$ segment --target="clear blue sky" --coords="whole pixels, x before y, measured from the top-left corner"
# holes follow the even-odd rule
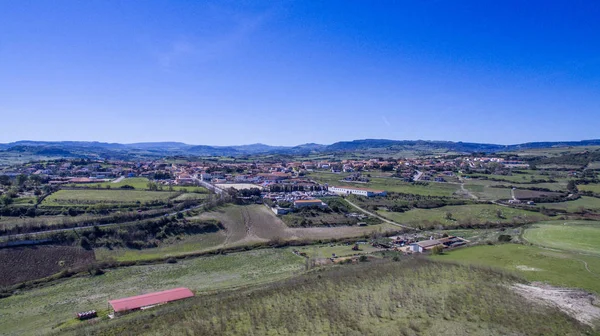
[[[0,0],[0,143],[21,140],[91,140],[126,143],[148,141],[180,141],[193,144],[225,145],[261,142],[274,145],[292,145],[310,142],[324,143],[365,138],[448,140],[510,144],[530,141],[600,139],[600,1],[330,1],[24,1]]]

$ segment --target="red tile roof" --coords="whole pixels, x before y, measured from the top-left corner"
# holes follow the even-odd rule
[[[124,298],[109,301],[115,312],[120,312],[158,304],[182,299],[192,297],[195,295],[187,288],[182,287],[169,290]]]

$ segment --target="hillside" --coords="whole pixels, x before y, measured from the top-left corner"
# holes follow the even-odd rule
[[[481,268],[429,261],[422,259],[409,259],[399,262],[374,260],[356,265],[339,266],[255,288],[248,288],[202,296],[110,321],[88,325],[81,325],[69,333],[104,335],[129,334],[157,335],[172,334],[225,335],[305,334],[366,335],[432,335],[447,334],[494,335],[499,334],[522,335],[581,335],[591,332],[588,328],[555,308],[530,301],[516,293],[509,285],[522,281],[512,275]]]
[[[506,152],[521,150],[570,146],[575,147],[600,145],[600,140],[590,140],[559,142],[537,142],[509,145],[443,141],[415,140],[364,139],[358,140],[337,142],[329,145],[324,145],[312,143],[295,146],[272,146],[258,143],[248,145],[226,146],[190,145],[178,142],[156,142],[125,144],[96,142],[74,141],[21,141],[5,144],[0,144],[0,156],[5,152],[16,152],[25,154],[61,157],[84,156],[84,157],[123,158],[152,157],[182,155],[187,156],[236,156],[262,154],[288,154],[333,153],[361,151],[415,151],[430,152],[430,151],[463,153],[482,152],[492,153],[501,151]]]

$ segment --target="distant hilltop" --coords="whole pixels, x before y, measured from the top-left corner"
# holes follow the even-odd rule
[[[120,157],[179,156],[238,156],[260,154],[279,154],[288,155],[318,153],[331,153],[361,151],[383,152],[388,151],[428,151],[460,153],[470,153],[477,152],[494,153],[504,151],[557,147],[600,146],[600,139],[576,141],[544,142],[536,142],[508,145],[462,142],[420,140],[363,139],[359,140],[337,142],[329,145],[311,143],[294,146],[272,146],[259,143],[246,145],[232,146],[191,145],[179,142],[149,142],[126,144],[85,141],[34,141],[24,140],[0,145],[0,153],[20,153],[44,156],[79,157],[98,156],[116,158]]]

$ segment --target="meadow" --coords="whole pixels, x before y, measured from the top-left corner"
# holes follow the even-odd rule
[[[132,178],[126,178],[116,183],[111,181],[98,183],[94,183],[72,184],[71,186],[87,188],[104,189],[108,188],[113,189],[118,189],[124,186],[130,186],[137,190],[149,190],[148,185],[150,181],[149,179],[142,177],[134,177]],[[160,186],[166,191],[180,191],[196,193],[208,193],[208,189],[198,186]]]
[[[507,188],[497,188],[493,186],[503,184],[499,182],[484,180],[468,179],[464,186],[469,191],[479,199],[484,200],[488,200],[511,199],[511,189]]]
[[[94,309],[105,314],[108,300],[178,287],[187,287],[197,292],[211,291],[281,279],[300,273],[304,270],[305,259],[283,249],[265,249],[233,254],[187,259],[174,264],[162,264],[126,267],[108,270],[101,276],[80,276],[59,281],[46,286],[31,289],[0,300],[0,329],[3,335],[46,334],[65,323],[72,323],[76,312]]]
[[[577,185],[577,189],[583,191],[588,191],[592,192],[596,194],[600,194],[600,184],[595,184],[589,183],[591,184],[581,184]]]
[[[570,221],[552,221],[537,223],[528,228],[523,237],[528,241],[534,244],[541,246],[560,249],[569,251],[596,254],[600,256],[600,221]]]
[[[53,206],[76,205],[80,205],[102,203],[134,203],[139,202],[141,203],[155,201],[166,201],[178,195],[178,193],[174,192],[145,191],[135,190],[110,190],[79,189],[75,190],[60,190],[43,199],[42,206]]]
[[[461,335],[584,335],[591,330],[555,308],[529,301],[512,290],[509,285],[523,280],[510,274],[483,268],[470,267],[410,258],[404,261],[372,261],[354,265],[334,266],[301,276],[255,288],[202,296],[110,321],[81,326],[69,332],[76,334],[115,335],[131,332],[148,335],[183,334],[212,335]]]
[[[570,201],[559,202],[553,203],[538,203],[537,206],[540,207],[544,207],[550,209],[554,209],[565,210],[569,212],[580,212],[583,210],[591,210],[596,211],[600,210],[600,198],[591,197],[585,196],[581,196],[580,198]]]
[[[578,288],[600,294],[600,283],[598,274],[600,274],[600,257],[567,252],[560,250],[553,250],[537,246],[508,243],[510,244],[484,245],[454,250],[446,252],[442,255],[430,256],[435,260],[458,262],[468,264],[489,266],[507,270],[518,274],[529,281],[541,282],[563,287]]]
[[[527,222],[543,220],[547,217],[539,213],[509,207],[505,207],[493,204],[472,204],[470,205],[447,206],[431,209],[414,209],[404,212],[390,212],[381,210],[377,211],[378,214],[399,223],[415,227],[443,226],[472,225],[477,225],[489,223],[500,223]],[[451,218],[447,218],[448,213],[451,213]]]

